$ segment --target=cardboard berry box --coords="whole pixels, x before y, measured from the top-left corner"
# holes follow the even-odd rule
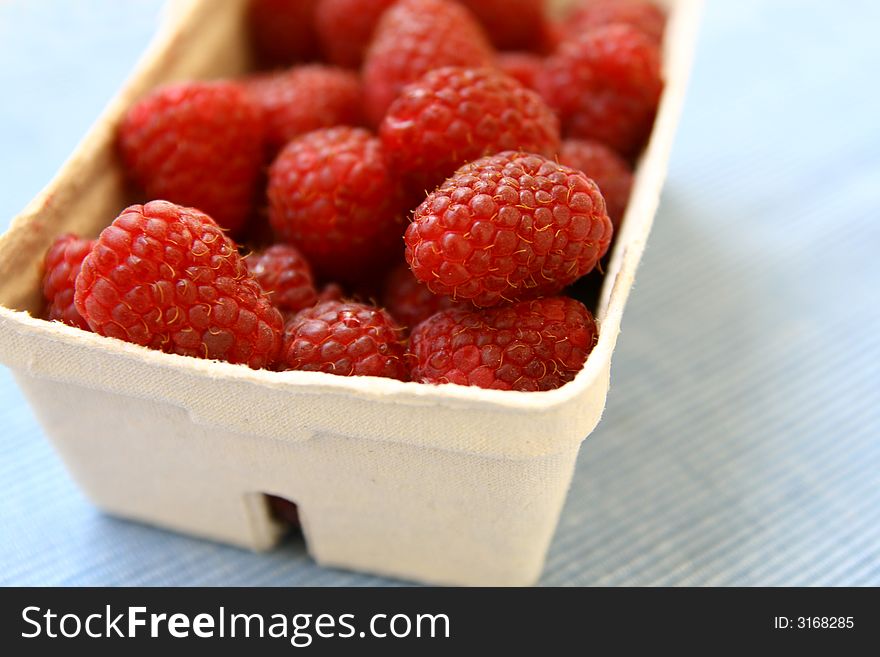
[[[254,371],[246,367],[162,353],[40,319],[42,256],[54,237],[67,231],[95,237],[131,200],[114,147],[115,128],[129,105],[153,88],[171,80],[228,76],[245,72],[250,65],[243,18],[245,1],[185,0],[170,4],[165,24],[131,77],[57,176],[14,221],[0,240],[0,361],[8,365],[75,480],[95,504],[109,513],[256,550],[272,548],[282,528],[270,515],[265,493],[297,502],[308,551],[319,563],[433,583],[469,585],[526,585],[538,579],[570,483],[579,447],[600,420],[608,389],[610,363],[625,305],[658,202],[676,124],[683,100],[696,31],[698,0],[668,1],[670,12],[664,47],[665,90],[651,139],[639,163],[631,201],[612,254],[598,303],[599,341],[582,371],[561,389],[535,393],[507,392],[449,385],[435,386],[368,377],[339,377],[323,373]]]

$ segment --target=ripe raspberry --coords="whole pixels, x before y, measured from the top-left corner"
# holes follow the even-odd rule
[[[235,231],[242,226],[252,209],[259,181],[263,157],[263,123],[261,114],[238,85],[230,82],[189,82],[160,88],[130,108],[119,129],[119,144],[127,171],[149,196],[195,207],[212,216],[222,227]]]
[[[525,87],[529,89],[537,89],[537,78],[543,73],[543,61],[540,56],[532,53],[519,51],[500,52],[497,58],[497,65],[502,72],[518,81]]]
[[[572,380],[582,367],[597,340],[597,327],[590,312],[578,301],[564,296],[515,303],[511,305],[479,311],[464,309],[454,309],[440,312],[419,325],[411,335],[410,346],[414,362],[411,374],[412,381],[427,383],[452,383],[504,390],[533,391],[555,389]]]
[[[46,319],[59,321],[85,330],[90,330],[86,322],[77,310],[74,303],[75,282],[83,260],[95,244],[94,240],[80,238],[70,233],[57,237],[45,254],[45,271],[42,283],[42,291],[47,302]]]
[[[76,284],[76,308],[96,333],[171,353],[246,364],[253,368],[270,367],[276,360],[281,342],[282,318],[247,269],[234,244],[210,217],[195,209],[182,207],[165,201],[155,201],[142,205],[133,205],[122,212],[100,235],[92,251],[83,262]]]
[[[446,66],[460,66],[477,67],[493,65],[494,53],[488,39],[477,21],[464,7],[448,0],[400,0],[383,14],[376,28],[373,40],[367,52],[363,68],[365,101],[368,118],[377,126],[389,106],[405,86],[421,77],[430,70]]]
[[[506,152],[478,160],[462,167],[415,210],[414,217],[406,232],[406,258],[415,276],[433,292],[459,300],[466,299],[481,307],[496,305],[503,302],[554,294],[591,270],[608,249],[612,235],[612,224],[606,213],[605,204],[596,184],[583,173],[536,155]]]
[[[553,156],[560,145],[558,120],[538,95],[497,70],[446,67],[431,71],[418,81],[406,87],[390,107],[381,125],[380,135],[392,169],[402,175],[408,189],[422,192],[432,190],[464,163],[486,155],[509,150],[515,150]]]
[[[385,10],[394,4],[395,0],[320,0],[316,12],[316,27],[325,57],[332,63],[341,66],[356,68],[361,65],[376,26]]]
[[[248,24],[253,48],[260,62],[267,67],[285,66],[298,61],[314,58],[317,53],[317,39],[314,28],[315,11],[318,0],[250,0],[248,11]]]
[[[549,19],[545,21],[542,31],[539,44],[536,51],[544,55],[548,55],[554,53],[566,38],[568,29],[565,23],[561,20]]]
[[[544,0],[458,0],[469,8],[483,26],[494,45],[499,49],[530,49],[535,47],[540,41],[544,19]]]
[[[386,280],[383,293],[383,304],[391,315],[406,328],[411,329],[421,322],[437,312],[462,305],[457,304],[448,297],[435,295],[422,283],[416,279],[407,265],[403,263],[391,272]]]
[[[351,302],[327,301],[297,314],[285,327],[282,368],[292,370],[318,371],[345,376],[375,376],[407,380],[403,330],[384,310],[363,304]]]
[[[363,122],[361,85],[358,76],[352,72],[329,66],[315,64],[295,67],[286,71],[249,77],[244,82],[253,102],[262,108],[266,123],[266,139],[272,157],[289,141],[297,136],[316,129],[338,125],[358,125]]]
[[[600,140],[627,157],[639,152],[650,133],[663,85],[660,75],[660,57],[657,45],[634,28],[623,25],[612,25],[591,31],[574,40],[563,43],[557,52],[546,60],[544,74],[539,81],[539,90],[547,102],[560,115],[564,134],[571,137]]]
[[[627,205],[632,185],[632,171],[628,163],[611,149],[600,142],[572,139],[563,141],[559,154],[560,163],[583,172],[597,184],[605,200],[608,214],[616,230],[619,226]]]
[[[293,527],[300,527],[300,522],[298,508],[296,504],[286,499],[271,495],[265,495],[271,515],[277,520],[287,524]]]
[[[343,288],[338,283],[329,283],[324,285],[324,286],[318,294],[317,303],[325,301],[341,301],[345,296]]]
[[[293,246],[276,244],[261,252],[249,254],[244,260],[250,272],[265,292],[269,293],[269,297],[275,307],[283,312],[295,312],[312,306],[317,302],[318,296],[313,280],[310,266],[304,257]]]
[[[569,15],[566,19],[568,35],[575,36],[596,28],[614,24],[625,24],[637,29],[658,44],[662,41],[666,19],[665,11],[652,2],[644,0],[583,0]]]
[[[284,148],[270,168],[268,189],[270,222],[279,239],[298,247],[316,270],[328,278],[347,281],[356,280],[387,260],[398,246],[403,227],[399,189],[388,170],[380,141],[364,129],[339,127],[311,132],[292,141]]]

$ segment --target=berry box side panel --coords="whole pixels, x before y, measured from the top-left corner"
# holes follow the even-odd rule
[[[17,372],[17,380],[74,479],[99,508],[119,516],[257,550],[273,547],[282,528],[271,519],[262,494],[276,495],[297,503],[309,552],[319,563],[439,584],[470,585],[527,585],[537,580],[572,477],[578,446],[548,456],[513,460],[323,433],[301,442],[283,442],[194,424],[184,409],[168,404],[34,378]]]
[[[251,370],[243,366],[167,354],[56,323],[51,323],[0,307],[0,360],[13,369],[34,378],[73,384],[89,389],[160,402],[184,409],[193,424],[287,442],[303,442],[322,432],[509,459],[535,458],[566,450],[579,444],[599,420],[608,386],[608,360],[595,360],[587,364],[593,370],[589,388],[568,402],[544,405],[547,393],[515,393],[456,386],[433,386],[372,377],[341,377],[315,372],[274,372]]]

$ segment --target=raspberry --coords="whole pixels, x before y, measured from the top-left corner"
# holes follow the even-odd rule
[[[340,66],[356,68],[361,65],[376,26],[385,10],[393,4],[396,0],[320,0],[316,12],[316,26],[324,54],[329,61]]]
[[[503,390],[534,391],[555,389],[572,380],[582,367],[597,340],[597,327],[590,312],[579,302],[567,297],[555,297],[516,303],[511,305],[479,311],[464,309],[454,309],[440,312],[419,325],[411,335],[410,346],[414,362],[411,374],[412,381],[437,384],[451,383]]]
[[[530,49],[540,42],[544,17],[544,0],[458,0],[469,8],[483,26],[494,45],[500,49]]]
[[[616,230],[619,226],[627,205],[632,185],[632,172],[628,163],[611,149],[599,142],[582,140],[564,140],[559,153],[560,163],[583,172],[597,184],[605,200],[608,214]]]
[[[74,303],[75,281],[81,267],[82,262],[94,245],[95,241],[78,237],[72,234],[66,234],[55,239],[46,252],[44,263],[45,271],[42,283],[42,291],[47,302],[46,319],[59,321],[89,331],[89,326],[77,310]]]
[[[337,301],[342,300],[345,295],[342,287],[335,283],[327,283],[318,294],[317,302],[330,301],[330,300]]]
[[[276,360],[281,342],[282,318],[247,269],[234,244],[211,218],[198,210],[179,206],[165,201],[155,201],[142,205],[133,205],[122,212],[100,235],[93,249],[84,261],[76,282],[75,306],[96,333],[171,353],[246,364],[253,368],[269,367]]]
[[[263,155],[263,123],[261,114],[238,85],[230,82],[192,82],[170,85],[157,90],[131,107],[120,127],[119,144],[127,171],[149,196],[197,208],[210,215],[223,227],[233,231],[241,227],[251,212],[260,178]]]
[[[537,89],[537,80],[543,73],[543,60],[539,55],[520,51],[500,52],[497,58],[497,65],[502,72],[518,81],[527,89]]]
[[[565,23],[561,20],[549,19],[544,23],[537,51],[544,55],[549,55],[556,51],[561,43],[566,39],[568,29]]]
[[[272,516],[277,520],[293,527],[300,527],[300,522],[298,508],[296,504],[286,499],[276,496],[270,495],[266,495],[269,510]]]
[[[383,310],[363,304],[350,302],[327,301],[297,314],[286,326],[282,359],[283,369],[317,371],[346,376],[375,376],[408,380],[402,328]]]
[[[349,281],[359,279],[386,261],[398,246],[403,229],[399,190],[387,167],[380,141],[364,129],[339,127],[311,132],[292,141],[284,148],[270,168],[268,189],[270,223],[280,239],[299,248],[315,269],[328,278]]]
[[[297,136],[316,129],[338,125],[357,125],[363,123],[361,86],[358,76],[352,72],[329,66],[315,64],[296,67],[283,72],[253,76],[245,79],[244,83],[253,101],[262,108],[266,122],[266,139],[272,157],[289,141]]]
[[[607,216],[604,201],[595,183],[582,173],[537,155],[507,152],[480,159],[462,167],[415,210],[414,219],[405,232],[406,258],[416,277],[434,293],[471,301],[478,306],[492,306],[503,302],[554,294],[591,270],[608,249],[612,235],[612,224]]]
[[[265,292],[269,293],[272,304],[282,312],[295,312],[313,306],[318,298],[309,264],[296,248],[288,245],[276,244],[261,252],[249,254],[244,260],[250,272]]]
[[[368,118],[378,125],[389,106],[405,86],[421,77],[430,70],[446,66],[462,66],[477,67],[493,65],[494,53],[486,36],[476,19],[462,6],[447,0],[400,0],[385,12],[376,28],[373,40],[367,52],[363,68],[365,101]]]
[[[634,28],[622,24],[595,29],[575,40],[565,42],[546,60],[544,74],[539,81],[539,90],[547,102],[559,114],[566,136],[602,141],[624,156],[631,156],[638,152],[649,135],[663,86],[660,74],[660,57],[657,45]]]
[[[432,190],[464,163],[485,155],[510,150],[516,150],[553,156],[560,145],[558,120],[538,95],[497,70],[447,67],[431,71],[418,81],[406,87],[389,109],[380,127],[380,135],[392,169],[403,175],[407,188],[421,191]]]
[[[416,279],[407,265],[403,263],[392,271],[386,280],[383,293],[383,304],[393,317],[405,327],[411,329],[421,322],[437,312],[461,305],[457,304],[448,297],[435,295],[422,283]]]
[[[248,11],[248,24],[253,49],[261,63],[268,67],[285,66],[301,60],[313,58],[317,51],[317,39],[314,28],[315,11],[318,0],[250,0]]]
[[[665,12],[654,3],[644,0],[583,0],[566,19],[568,35],[575,36],[596,28],[614,24],[625,24],[637,29],[658,44],[662,41],[666,19]]]

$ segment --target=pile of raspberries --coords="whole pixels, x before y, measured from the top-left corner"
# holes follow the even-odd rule
[[[49,319],[161,351],[275,370],[304,370],[523,391],[552,390],[575,378],[596,342],[598,329],[588,308],[561,293],[600,265],[625,210],[632,180],[632,164],[648,138],[662,89],[660,51],[665,13],[645,0],[582,0],[558,23],[546,16],[543,0],[252,0],[247,17],[259,72],[237,79],[182,82],[158,88],[130,108],[118,127],[118,150],[123,168],[145,202],[125,208],[95,240],[64,234],[46,252],[43,287]]]

